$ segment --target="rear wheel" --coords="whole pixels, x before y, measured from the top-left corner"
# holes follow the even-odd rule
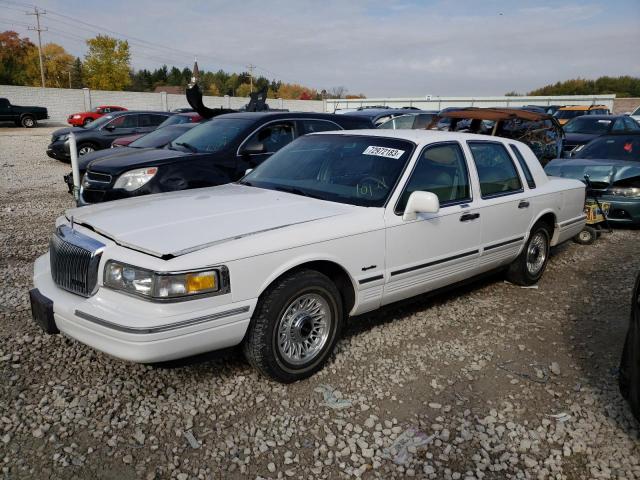
[[[507,279],[513,283],[524,286],[533,285],[541,278],[547,265],[548,261],[550,248],[551,228],[545,222],[539,222],[534,225],[531,231],[525,247],[519,256],[509,267],[507,273]]]
[[[587,225],[572,239],[577,243],[583,245],[588,245],[593,244],[596,240],[599,234],[598,230],[592,226]]]
[[[82,143],[77,146],[78,155],[81,156],[95,151],[96,149],[95,145],[94,145],[90,143]]]
[[[263,294],[257,306],[243,345],[245,355],[250,364],[266,376],[283,383],[290,383],[310,376],[321,368],[334,349],[342,326],[343,312],[341,297],[335,285],[328,277],[314,270],[302,270],[280,280]]]
[[[21,119],[21,125],[25,128],[33,128],[37,126],[36,118],[30,115],[24,115]]]

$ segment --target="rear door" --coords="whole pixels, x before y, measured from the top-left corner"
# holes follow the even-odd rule
[[[168,116],[159,114],[140,114],[138,130],[139,133],[147,133],[156,129],[158,125],[159,125],[168,118]]]
[[[487,270],[511,262],[518,254],[527,237],[532,213],[531,200],[528,196],[530,192],[524,186],[512,155],[503,143],[492,141],[466,141],[467,147],[474,164],[480,188],[480,213],[482,220],[480,269]]]
[[[107,145],[110,145],[113,140],[117,138],[134,134],[138,132],[139,119],[140,115],[138,114],[132,114],[128,115],[122,115],[118,116],[102,127],[101,131]]]

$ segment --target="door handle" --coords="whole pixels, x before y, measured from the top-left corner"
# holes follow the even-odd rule
[[[460,221],[462,222],[471,221],[476,219],[480,217],[480,214],[478,213],[465,213],[460,217]]]
[[[528,201],[524,201],[524,200],[520,202],[518,206],[519,209],[526,208],[527,208],[531,205],[530,204]]]

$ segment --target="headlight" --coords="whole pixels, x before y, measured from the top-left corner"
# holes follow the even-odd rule
[[[109,259],[104,270],[103,282],[106,287],[145,297],[154,300],[160,300],[185,299],[193,297],[226,293],[229,291],[228,271],[224,266],[189,272],[166,273],[153,271],[129,265],[115,261]]]
[[[57,137],[57,141],[65,141],[69,138],[69,134],[64,134]]]
[[[113,188],[118,188],[130,191],[134,191],[148,183],[156,174],[158,170],[157,166],[156,167],[142,168],[129,171],[121,175],[116,181]]]
[[[640,188],[634,187],[613,187],[606,190],[605,193],[606,195],[626,197],[633,198],[640,198]]]
[[[76,119],[80,119],[81,117],[81,115],[73,115],[73,118]]]

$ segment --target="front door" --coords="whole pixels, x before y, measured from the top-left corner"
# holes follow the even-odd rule
[[[253,169],[276,152],[293,141],[296,136],[294,121],[276,121],[263,126],[246,140],[239,148],[238,176],[242,177],[247,169]]]
[[[104,126],[102,128],[102,133],[108,143],[118,138],[138,133],[139,114],[131,114],[129,115],[122,115],[118,116]]]
[[[444,142],[427,146],[420,154],[401,194],[393,198],[385,213],[386,227],[386,283],[382,303],[387,304],[447,285],[471,276],[476,272],[482,219],[479,214],[477,201],[472,193],[469,171],[463,150],[458,142]],[[410,194],[415,191],[430,191],[438,196],[440,203],[440,211],[434,214],[418,214],[416,220],[404,221],[402,216]]]

